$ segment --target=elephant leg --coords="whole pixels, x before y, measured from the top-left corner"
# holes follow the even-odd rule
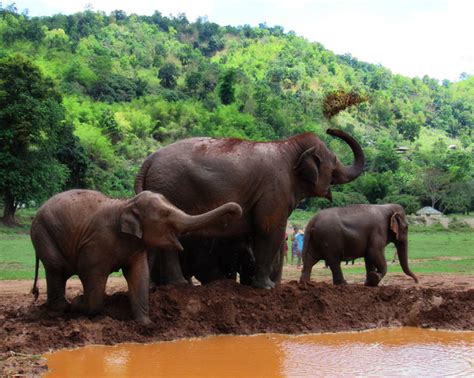
[[[284,238],[284,228],[281,230],[276,230],[273,234],[259,235],[255,236],[255,245],[254,249],[256,265],[255,270],[255,275],[252,281],[252,287],[270,289],[275,287],[275,283],[270,278],[271,272],[272,274],[273,263],[280,249],[281,244]]]
[[[65,292],[66,282],[69,277],[59,270],[46,269],[47,295],[47,305],[50,310],[60,312],[64,312],[68,310],[70,306],[69,302],[65,298]]]
[[[244,285],[248,285],[248,286],[252,285],[252,278],[255,274],[255,259],[254,254],[251,247],[247,246],[239,255],[239,263],[240,269],[239,273],[240,277],[240,283]]]
[[[340,264],[340,262],[328,262],[330,268],[332,273],[334,286],[335,285],[347,284],[343,276],[342,270]]]
[[[184,278],[181,267],[179,259],[179,254],[175,251],[164,250],[160,250],[159,252],[157,261],[159,265],[159,282],[155,282],[158,284],[167,285],[167,284],[176,285],[189,284],[189,282]]]
[[[282,277],[283,269],[284,256],[283,245],[282,245],[279,252],[275,258],[273,265],[272,274],[271,272],[270,279],[276,284],[280,284],[281,282]]]
[[[80,297],[75,300],[75,305],[81,310],[87,314],[94,315],[101,313],[103,310],[103,305],[104,301],[106,284],[108,275],[103,273],[92,270],[85,275],[79,275],[84,288],[84,294],[82,298]]]
[[[364,262],[365,260],[366,272],[366,279],[364,285],[367,286],[375,286],[377,285],[379,281],[379,277],[376,271],[375,265],[372,263],[369,257],[365,257]]]
[[[385,275],[387,271],[387,265],[384,254],[384,250],[383,246],[381,247],[376,246],[369,248],[367,256],[371,264],[376,268],[373,270],[367,271],[367,280],[366,282],[367,286],[377,286],[382,279]]]
[[[300,278],[300,282],[309,282],[311,278],[312,267],[320,260],[314,257],[309,253],[305,253],[303,256],[303,266]]]
[[[68,273],[68,265],[57,245],[45,227],[39,223],[31,237],[37,255],[43,264],[45,269],[47,286],[47,305],[50,310],[56,312],[63,312],[69,310],[70,305],[65,298],[66,281],[72,275]]]
[[[151,322],[149,318],[149,292],[148,288],[149,282],[149,269],[146,254],[147,253],[143,252],[141,253],[137,253],[132,262],[127,267],[122,269],[122,270],[127,281],[129,292],[129,300],[130,300],[133,317],[136,321],[142,324],[150,324]]]

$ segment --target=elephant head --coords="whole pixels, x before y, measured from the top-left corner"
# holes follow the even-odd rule
[[[177,238],[184,234],[194,232],[216,223],[219,219],[229,216],[235,219],[239,218],[242,214],[242,209],[238,204],[231,202],[227,203],[201,215],[189,215],[184,212],[173,205],[162,195],[148,191],[144,191],[139,194],[127,202],[120,216],[120,228],[121,232],[133,235],[143,240],[146,246],[156,247],[168,250],[182,251],[183,247]]]
[[[330,188],[330,184],[342,184],[347,183],[355,179],[362,173],[365,162],[365,158],[362,149],[355,139],[343,131],[336,129],[328,129],[327,133],[343,140],[349,145],[354,155],[354,160],[353,164],[349,166],[345,166],[332,151],[327,148],[321,140],[310,133],[302,134],[299,138],[305,138],[304,143],[300,143],[305,147],[299,155],[294,168],[301,179],[310,185],[309,189],[303,196],[317,196],[326,198],[332,200]]]

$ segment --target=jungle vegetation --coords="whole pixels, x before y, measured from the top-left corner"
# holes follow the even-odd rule
[[[3,221],[13,225],[15,209],[24,204],[38,205],[52,194],[65,189],[82,187],[99,190],[113,196],[132,196],[135,174],[146,156],[161,146],[189,136],[235,137],[256,140],[275,140],[306,131],[316,132],[347,163],[351,158],[350,150],[343,144],[325,135],[327,127],[340,128],[354,135],[363,145],[367,158],[366,172],[353,183],[335,188],[333,205],[322,199],[307,200],[299,206],[310,209],[353,203],[399,202],[410,214],[423,205],[430,205],[447,212],[467,212],[474,207],[473,127],[474,123],[474,77],[463,73],[457,82],[440,82],[427,76],[411,78],[392,73],[383,66],[360,61],[349,54],[338,56],[319,43],[309,41],[279,26],[221,26],[202,17],[191,23],[184,14],[166,17],[157,11],[151,16],[131,15],[119,10],[107,14],[89,9],[75,14],[33,18],[9,5],[0,8],[0,197],[5,209]],[[330,117],[324,112],[324,101],[333,93],[354,93],[365,100]]]

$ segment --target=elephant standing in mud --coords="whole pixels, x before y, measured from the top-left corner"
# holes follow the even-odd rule
[[[324,260],[331,270],[334,284],[346,284],[339,264],[343,261],[364,257],[367,273],[365,286],[377,286],[388,270],[384,254],[385,247],[392,241],[395,245],[403,272],[414,279],[418,284],[418,279],[408,268],[407,239],[408,225],[403,207],[397,204],[385,204],[383,205],[353,205],[344,207],[324,209],[311,219],[306,228],[303,250],[303,267],[300,282],[310,281],[312,267],[320,260]]]
[[[251,241],[250,247],[255,259],[254,275],[249,279],[254,287],[270,289],[275,285],[271,277],[281,275],[281,263],[276,264],[284,238],[287,218],[302,199],[317,196],[331,198],[330,185],[348,183],[360,175],[364,167],[364,155],[360,146],[351,136],[340,130],[330,129],[326,132],[345,141],[353,151],[354,163],[348,166],[343,165],[334,153],[313,133],[304,133],[285,140],[273,142],[255,142],[231,138],[216,139],[212,138],[192,138],[179,141],[159,149],[145,160],[136,178],[135,189],[137,193],[146,190],[162,193],[174,204],[190,214],[202,212],[228,201],[236,202],[243,208],[242,219],[225,227],[208,228],[186,242],[184,253],[192,253],[193,246],[205,239],[246,239]],[[160,282],[173,283],[185,282],[177,254],[163,253],[160,259]],[[280,272],[273,272],[274,265],[279,265]],[[153,272],[157,267],[151,266]]]
[[[90,314],[96,314],[102,310],[107,278],[111,272],[122,270],[128,284],[130,300],[134,319],[144,324],[149,323],[148,311],[149,271],[146,252],[146,247],[156,247],[176,253],[183,250],[177,236],[197,231],[221,222],[228,223],[241,216],[242,211],[239,205],[232,203],[227,203],[205,214],[190,216],[171,204],[163,195],[146,191],[128,200],[112,199],[98,192],[89,190],[71,190],[53,196],[40,208],[33,221],[31,229],[31,237],[36,253],[36,269],[34,285],[32,291],[36,299],[38,295],[37,283],[39,260],[43,263],[46,272],[48,308],[55,311],[66,311],[70,305],[65,298],[65,287],[67,279],[77,273],[83,285],[84,295],[73,300],[72,307]]]

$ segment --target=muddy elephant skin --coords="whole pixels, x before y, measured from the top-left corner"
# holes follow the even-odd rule
[[[271,289],[275,285],[271,279],[273,267],[283,241],[288,217],[302,199],[317,196],[331,198],[330,185],[350,182],[360,175],[364,166],[364,154],[359,144],[349,135],[339,130],[330,129],[327,133],[345,141],[353,151],[355,161],[349,166],[343,165],[336,156],[318,137],[311,133],[305,133],[285,140],[273,142],[255,142],[230,138],[217,139],[209,138],[192,138],[179,141],[159,149],[145,160],[136,178],[135,191],[149,190],[163,194],[174,204],[190,214],[200,213],[228,201],[237,202],[243,209],[243,217],[229,227],[208,229],[199,235],[204,238],[245,238],[252,241],[251,249],[255,257],[255,273],[251,280],[254,287]],[[161,272],[166,278],[166,283],[184,282],[177,255],[164,254]]]
[[[73,190],[54,195],[40,209],[32,222],[31,237],[36,253],[36,269],[35,280],[32,292],[38,297],[37,281],[39,261],[43,263],[46,272],[47,290],[47,305],[51,311],[62,312],[72,308],[91,314],[97,314],[102,310],[106,283],[109,274],[121,268],[128,284],[130,300],[134,319],[142,323],[149,323],[148,304],[149,272],[146,253],[147,247],[156,247],[176,253],[183,249],[177,237],[222,222],[229,223],[241,216],[241,207],[234,203],[228,203],[204,214],[191,216],[172,205],[163,195],[146,191],[128,200],[112,199],[98,192],[89,190]],[[74,274],[78,275],[83,285],[84,295],[76,298],[70,305],[65,298],[65,287],[67,279]]]
[[[306,228],[303,249],[303,267],[300,282],[310,281],[312,267],[320,260],[324,260],[331,270],[334,284],[346,284],[340,266],[340,262],[363,257],[365,261],[367,276],[365,284],[369,286],[377,286],[388,270],[384,254],[385,246],[394,242],[403,272],[418,282],[417,278],[408,267],[407,243],[408,224],[403,207],[397,204],[386,204],[382,205],[354,205],[338,208],[330,208],[321,211],[311,219]]]

